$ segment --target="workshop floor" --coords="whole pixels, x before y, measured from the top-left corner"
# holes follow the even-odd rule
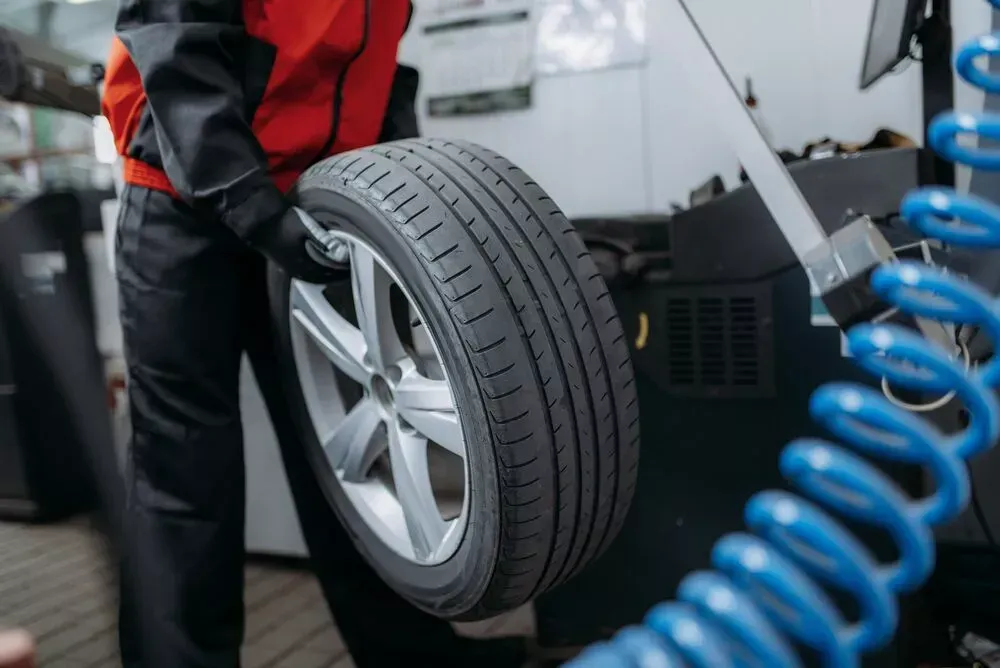
[[[120,665],[115,648],[115,613],[107,569],[98,552],[93,536],[84,525],[36,526],[0,523],[0,628],[21,627],[33,632],[39,644],[39,665],[43,668],[102,668]],[[244,651],[244,668],[350,668],[354,667],[325,608],[317,585],[310,574],[276,566],[250,565],[247,570],[247,645]],[[461,632],[471,636],[530,633],[534,623],[528,608],[485,623],[459,626]]]

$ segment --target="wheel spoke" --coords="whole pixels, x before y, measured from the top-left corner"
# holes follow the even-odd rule
[[[412,346],[416,356],[422,359],[434,359],[436,356],[432,340],[426,324],[411,305],[410,314],[410,326]]]
[[[340,424],[325,440],[323,447],[334,468],[343,472],[343,480],[350,482],[361,482],[365,480],[374,462],[385,449],[387,444],[378,428],[381,423],[381,418],[374,403],[368,399],[362,399],[350,412]]]
[[[464,441],[459,420],[448,383],[443,380],[435,380],[427,378],[413,371],[403,376],[395,391],[396,410],[413,428],[423,436],[458,456],[465,457]]]
[[[343,318],[325,298],[322,286],[295,281],[292,293],[292,308],[293,316],[329,360],[345,374],[360,383],[366,383],[371,374],[363,362],[366,346],[364,338],[360,330]]]
[[[389,424],[388,430],[390,458],[393,480],[396,492],[417,559],[428,559],[442,542],[448,527],[440,512],[436,503],[430,478],[427,455],[428,441],[417,436],[403,432]]]
[[[297,329],[293,341],[305,397],[325,455],[337,473],[329,483],[336,484],[374,532],[393,551],[417,564],[439,563],[453,554],[468,523],[466,455],[462,430],[453,393],[439,355],[439,347],[427,323],[383,256],[361,239],[342,232],[350,253],[351,285],[355,317],[322,287],[293,281],[291,317]],[[345,414],[340,384],[329,382],[334,368],[365,387],[364,398]],[[445,458],[440,467],[432,442],[463,458],[463,462]],[[448,489],[441,488],[445,510],[438,504],[436,485],[440,476],[449,477]],[[331,421],[327,406],[337,414],[338,421]],[[459,480],[459,465],[466,475]]]
[[[383,371],[403,358],[406,354],[396,331],[390,306],[390,288],[393,282],[390,276],[369,251],[359,244],[355,243],[351,247],[351,271],[355,306],[360,329],[367,347],[366,352],[369,362],[378,370]]]

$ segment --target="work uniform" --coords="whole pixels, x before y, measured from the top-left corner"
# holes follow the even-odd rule
[[[144,575],[135,602],[154,602],[167,631],[171,668],[237,667],[244,633],[243,587],[245,490],[239,391],[241,357],[247,351],[273,421],[315,569],[343,637],[358,667],[417,664],[460,665],[504,665],[500,646],[485,648],[457,638],[448,624],[427,616],[397,597],[364,563],[330,509],[309,468],[281,392],[266,294],[264,257],[254,249],[265,230],[278,228],[290,202],[285,195],[302,171],[326,156],[387,140],[415,135],[416,71],[396,64],[396,51],[413,11],[408,0],[122,0],[113,50],[107,67],[103,104],[124,163],[125,187],[119,215],[117,265],[133,424],[129,486],[129,514],[137,531],[160,546],[157,564],[138,564]],[[135,617],[125,598],[121,618],[121,642],[125,666],[149,666],[152,659],[142,657]]]

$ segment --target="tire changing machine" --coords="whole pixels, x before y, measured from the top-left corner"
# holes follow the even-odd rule
[[[809,416],[809,395],[831,379],[872,385],[872,379],[848,358],[842,333],[803,270],[794,229],[808,231],[810,217],[821,226],[821,235],[832,235],[856,219],[848,211],[871,218],[898,255],[955,265],[955,260],[922,240],[896,220],[904,194],[920,186],[953,182],[953,168],[923,149],[886,149],[791,164],[786,175],[740,102],[739,96],[680,0],[668,0],[694,53],[702,54],[702,63],[687,63],[730,138],[752,182],[678,215],[575,221],[607,280],[631,345],[640,401],[642,452],[636,496],[624,529],[609,551],[586,573],[535,601],[539,646],[555,655],[573,656],[574,650],[641,621],[652,605],[672,596],[686,574],[707,567],[716,538],[744,528],[744,502],[761,489],[787,489],[777,462],[786,443],[803,436],[829,437]],[[951,107],[950,27],[947,23],[947,3],[937,0],[920,40],[924,43],[925,116],[929,121],[939,109]],[[924,646],[927,600],[918,593],[901,603],[900,635],[887,649],[866,658],[865,667],[916,666],[929,650]],[[883,535],[860,528],[857,532],[883,561],[894,558],[895,548]],[[911,492],[920,492],[925,481],[913,469],[890,469],[896,480]],[[958,424],[958,408],[953,403],[931,415],[942,428]],[[957,522],[969,536],[972,521],[967,513]],[[805,201],[790,198],[789,176]],[[900,3],[911,13],[918,2]]]
[[[540,645],[546,649],[580,647],[642,619],[647,609],[676,590],[682,577],[705,566],[716,538],[743,527],[743,503],[760,489],[786,487],[778,468],[778,455],[788,441],[801,436],[825,436],[809,417],[809,397],[818,386],[833,379],[870,383],[870,378],[842,354],[842,333],[810,291],[809,281],[753,186],[748,185],[669,219],[577,220],[577,225],[602,269],[629,339],[640,401],[642,444],[637,491],[626,525],[606,555],[581,576],[542,596],[535,605]],[[829,235],[841,227],[845,210],[852,209],[877,218],[896,212],[903,194],[919,184],[923,152],[917,149],[889,149],[792,165],[789,171]],[[878,666],[912,666],[916,663],[890,662]]]

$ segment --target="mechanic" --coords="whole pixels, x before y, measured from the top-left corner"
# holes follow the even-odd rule
[[[282,395],[265,285],[266,259],[298,279],[320,284],[346,278],[345,267],[306,252],[311,238],[288,194],[300,173],[324,157],[379,142],[416,135],[416,71],[396,63],[397,48],[414,11],[408,0],[121,0],[102,102],[122,158],[125,179],[117,230],[117,265],[133,427],[128,482],[128,515],[138,533],[159,542],[158,572],[147,562],[136,565],[145,574],[135,601],[158,605],[156,613],[167,629],[165,665],[175,668],[238,667],[243,636],[245,486],[239,387],[242,354],[248,354],[275,428],[313,563],[345,644],[358,668],[409,664],[516,666],[522,662],[525,642],[520,637],[481,642],[459,637],[447,623],[417,610],[389,589],[366,564],[334,517],[309,467]],[[120,641],[125,666],[145,666],[135,614],[124,595],[120,618]]]

